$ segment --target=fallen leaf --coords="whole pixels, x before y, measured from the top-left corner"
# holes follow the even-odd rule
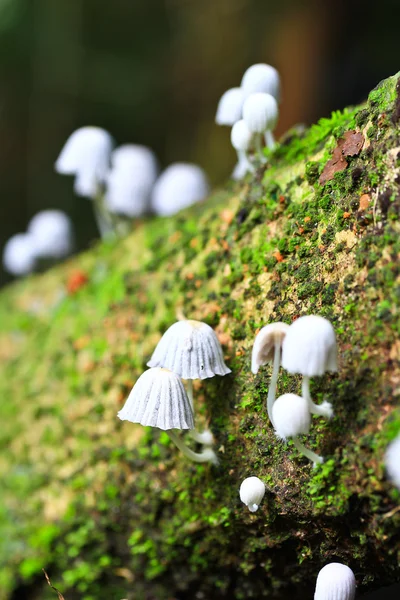
[[[363,146],[364,142],[364,137],[361,132],[351,131],[347,131],[344,135],[338,142],[338,146],[340,145],[342,152],[343,156],[355,156],[359,154]]]
[[[344,170],[348,165],[348,163],[344,157],[343,157],[341,149],[338,144],[333,152],[332,158],[328,160],[319,178],[319,183],[322,185],[334,178],[335,173]]]
[[[319,182],[322,186],[328,181],[333,179],[335,173],[343,170],[349,165],[344,156],[355,156],[359,154],[363,147],[365,139],[362,133],[351,130],[346,132],[343,137],[339,139],[337,145],[334,150],[331,159],[326,164],[319,178]]]
[[[362,194],[359,200],[359,204],[358,211],[363,211],[367,209],[369,205],[370,201],[370,196],[367,194]]]

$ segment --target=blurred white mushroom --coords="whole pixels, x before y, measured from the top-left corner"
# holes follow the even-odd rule
[[[244,120],[241,119],[233,125],[231,132],[231,143],[237,152],[238,160],[232,175],[234,179],[240,179],[248,172],[254,171],[254,167],[249,161],[247,153],[250,148],[252,140],[252,134]]]
[[[400,435],[398,435],[389,445],[386,451],[385,458],[385,464],[387,472],[389,477],[396,487],[400,490]]]
[[[272,133],[278,118],[278,106],[276,100],[271,94],[265,93],[254,93],[247,97],[243,106],[243,118],[253,136],[254,134],[256,146],[261,158],[262,158],[262,146],[261,139],[264,134],[265,142],[268,148],[273,148],[275,143]]]
[[[30,221],[27,228],[33,242],[36,255],[39,258],[46,258],[59,259],[63,258],[72,252],[73,248],[73,227],[70,218],[63,212],[59,210],[44,210],[36,214]]]
[[[55,164],[55,169],[59,174],[75,175],[74,189],[76,194],[93,199],[96,219],[101,236],[106,236],[113,231],[113,222],[104,205],[102,187],[109,171],[111,153],[114,143],[113,139],[107,131],[98,127],[89,126],[78,129],[71,134],[64,146]]]
[[[2,261],[5,270],[15,276],[23,276],[33,271],[35,266],[36,258],[33,240],[31,235],[28,233],[19,233],[12,236],[6,243],[3,249]]]
[[[280,80],[278,71],[271,65],[260,63],[250,66],[245,72],[241,82],[241,86],[245,99],[252,94],[259,92],[271,94],[279,103],[280,97]]]
[[[240,87],[236,87],[227,90],[220,99],[218,105],[215,120],[218,125],[224,125],[231,126],[241,119],[244,96],[243,91]]]
[[[188,163],[174,163],[165,169],[158,179],[153,189],[151,203],[152,209],[157,215],[166,216],[172,215],[189,206],[205,198],[209,192],[210,189],[206,174],[199,166]]]

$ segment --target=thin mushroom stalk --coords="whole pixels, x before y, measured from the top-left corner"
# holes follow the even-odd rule
[[[214,439],[213,435],[211,431],[207,429],[200,433],[197,429],[193,429],[189,431],[190,437],[195,441],[201,444],[208,446],[212,446],[214,443]],[[189,379],[187,382],[187,393],[192,410],[194,415],[193,385],[193,380]]]
[[[275,145],[275,139],[273,134],[271,130],[267,130],[264,135],[265,139],[265,143],[267,147],[268,148],[272,150],[274,149]]]
[[[266,157],[264,156],[263,149],[263,143],[262,136],[261,134],[257,134],[254,136],[254,140],[256,152],[261,162],[264,163],[266,162]]]
[[[94,213],[99,232],[102,239],[107,239],[111,237],[109,236],[115,235],[115,226],[113,218],[106,208],[105,205],[103,192],[99,188],[93,199],[93,205]]]
[[[333,411],[331,403],[323,401],[321,405],[315,404],[311,398],[309,386],[309,382],[310,378],[307,376],[303,376],[302,385],[302,396],[307,400],[310,412],[313,414],[329,419],[333,416]]]
[[[293,437],[292,440],[294,445],[300,453],[307,457],[309,460],[313,462],[314,466],[317,464],[321,464],[324,462],[324,458],[315,453],[302,444],[298,438],[299,437]]]
[[[185,445],[183,441],[179,438],[173,430],[166,430],[166,432],[170,438],[173,442],[184,455],[190,460],[197,463],[209,462],[216,466],[220,463],[219,462],[218,458],[214,451],[210,447],[206,447],[202,452],[198,453],[193,451]]]
[[[273,369],[272,373],[270,383],[268,390],[267,403],[267,410],[268,416],[273,426],[274,424],[272,414],[272,408],[276,397],[277,383],[278,379],[281,360],[281,345],[280,341],[275,342],[274,355]]]

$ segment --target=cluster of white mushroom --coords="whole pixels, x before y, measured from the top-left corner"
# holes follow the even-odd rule
[[[289,325],[278,322],[263,327],[257,335],[253,346],[251,371],[256,374],[261,366],[273,361],[273,370],[267,397],[267,409],[268,415],[278,437],[284,440],[291,438],[295,447],[315,464],[323,462],[323,458],[305,447],[299,440],[297,436],[309,433],[312,414],[330,419],[333,415],[332,405],[326,401],[319,405],[314,403],[311,398],[309,386],[310,377],[320,376],[329,371],[337,371],[337,352],[335,332],[330,322],[321,316],[311,315],[301,317]],[[290,374],[299,374],[303,375],[301,396],[290,393],[284,394],[275,401],[279,371],[281,364]]]
[[[193,320],[184,319],[175,323],[164,333],[147,365],[151,368],[141,375],[134,386],[124,406],[117,415],[120,419],[165,430],[171,439],[187,458],[195,462],[210,462],[218,465],[218,458],[212,447],[214,443],[212,432],[208,430],[201,432],[195,429],[194,420],[193,379],[201,380],[218,375],[225,375],[231,372],[225,363],[220,343],[213,329],[205,323]],[[188,430],[192,438],[204,447],[201,452],[195,452],[189,448],[174,430]],[[187,381],[187,392],[183,386],[182,379]]]
[[[260,63],[253,65],[247,69],[243,76],[240,87],[231,88],[224,93],[219,102],[216,115],[216,124],[232,127],[231,134],[231,142],[237,152],[238,160],[232,175],[236,179],[242,178],[246,173],[254,170],[254,162],[250,157],[250,151],[255,150],[257,158],[263,162],[265,161],[263,150],[264,142],[268,148],[273,149],[275,144],[273,132],[278,119],[278,103],[280,99],[280,79],[277,70],[272,66]]]
[[[68,216],[60,210],[44,210],[35,215],[28,224],[26,232],[15,234],[5,244],[2,257],[4,269],[11,274],[18,277],[29,274],[34,271],[40,262],[44,260],[57,261],[67,256],[73,251],[74,239],[72,223]]]
[[[102,237],[127,232],[128,219],[152,213],[163,216],[171,215],[205,198],[209,191],[209,185],[206,174],[199,166],[188,163],[175,163],[166,168],[159,177],[158,161],[153,151],[143,145],[126,144],[115,149],[115,143],[111,135],[102,128],[89,126],[80,128],[71,134],[64,146],[55,164],[55,168],[58,173],[75,176],[74,190],[77,195],[92,199],[98,228]]]

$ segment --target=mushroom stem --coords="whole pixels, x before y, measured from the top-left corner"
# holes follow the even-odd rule
[[[315,415],[322,416],[329,419],[333,416],[333,411],[331,403],[325,401],[320,405],[315,404],[312,400],[310,395],[309,382],[309,376],[303,376],[302,385],[302,396],[307,400],[310,412]]]
[[[252,512],[256,512],[258,510],[259,506],[256,504],[250,504],[249,506],[248,504],[249,511]]]
[[[298,450],[299,452],[305,456],[314,463],[314,467],[317,464],[321,464],[324,462],[324,458],[315,453],[303,445],[297,437],[293,437],[292,440],[294,445]]]
[[[211,431],[207,429],[200,433],[197,429],[193,429],[188,432],[192,439],[201,444],[208,446],[212,446],[214,443],[214,439],[213,435]],[[189,379],[187,382],[187,393],[192,410],[194,415],[193,384],[193,380]]]
[[[166,432],[170,438],[182,453],[190,460],[197,463],[209,462],[216,466],[219,464],[218,458],[214,451],[210,447],[206,447],[201,453],[197,453],[188,448],[183,442],[175,433],[173,430],[166,430]]]
[[[264,135],[265,139],[265,143],[267,147],[268,148],[272,150],[274,149],[275,145],[275,141],[274,136],[271,130],[267,130]]]
[[[246,152],[247,151],[241,150],[237,150],[237,154],[238,162],[244,165],[245,164],[248,172],[254,172],[254,167],[250,161]]]
[[[263,164],[266,162],[266,158],[263,153],[263,147],[262,134],[258,134],[254,135],[256,152],[259,156],[259,158]]]
[[[281,345],[280,341],[277,341],[274,348],[274,356],[273,369],[269,386],[267,400],[267,408],[268,416],[273,426],[274,426],[272,415],[272,409],[276,396],[277,382],[278,378],[281,359]]]
[[[113,220],[111,214],[107,210],[105,206],[104,199],[104,195],[99,188],[97,192],[93,198],[93,203],[95,218],[100,235],[102,239],[106,239],[115,233]]]

